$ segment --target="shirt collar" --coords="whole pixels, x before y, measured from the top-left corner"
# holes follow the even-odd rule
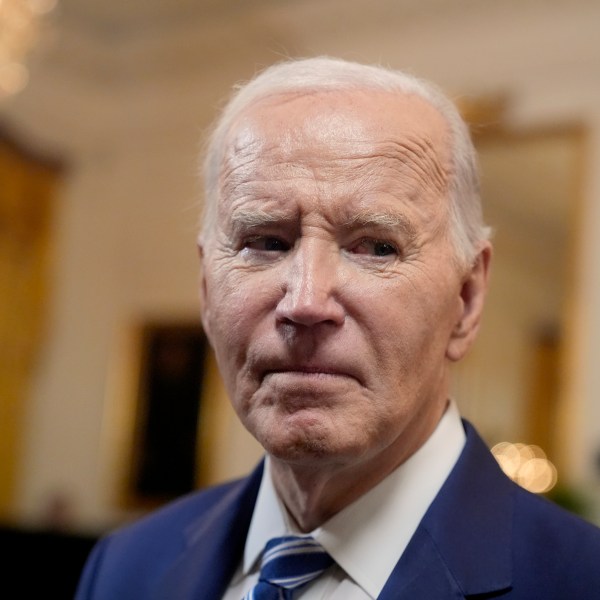
[[[420,449],[380,483],[311,533],[349,576],[373,598],[378,596],[428,508],[450,473],[460,454],[465,442],[465,435],[455,403],[451,401],[434,432]],[[271,538],[295,532],[286,510],[279,499],[272,482],[268,458],[267,460],[245,547],[243,573],[247,574],[254,568],[267,541]]]
[[[279,498],[272,481],[269,456],[267,454],[262,479],[245,545],[243,565],[243,574],[247,575],[257,564],[260,556],[266,544],[270,539],[288,534],[292,531],[286,510]]]

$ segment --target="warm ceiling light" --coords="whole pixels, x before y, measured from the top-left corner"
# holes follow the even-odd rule
[[[28,71],[25,65],[27,55],[37,41],[40,31],[40,18],[55,8],[57,0],[0,0],[0,30],[3,34],[0,38],[0,100],[16,93],[26,86],[28,79]]]

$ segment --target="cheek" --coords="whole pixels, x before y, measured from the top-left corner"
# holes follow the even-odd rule
[[[422,290],[412,282],[405,281],[406,285],[396,286],[392,289],[380,286],[375,295],[371,295],[372,302],[365,304],[363,310],[365,327],[369,343],[374,350],[379,368],[384,369],[389,377],[397,378],[406,384],[416,373],[426,371],[429,366],[435,367],[444,361],[446,348],[454,325],[458,299],[453,299],[448,289],[441,289],[435,286],[422,286]]]
[[[209,326],[212,334],[211,339],[222,369],[240,368],[244,363],[250,347],[267,327],[277,301],[275,289],[261,273],[250,273],[235,269],[215,272],[207,282],[207,297],[209,304]]]
[[[212,276],[207,279],[207,293],[212,320],[218,328],[219,335],[227,337],[235,332],[234,324],[237,324],[252,307],[254,295],[250,286],[244,284],[242,274],[235,270],[230,270],[226,267],[218,270],[213,270]]]

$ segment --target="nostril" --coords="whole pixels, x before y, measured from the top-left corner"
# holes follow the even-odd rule
[[[309,326],[313,326],[320,323],[327,322],[338,325],[344,323],[345,313],[341,304],[332,294],[322,294],[300,295],[286,294],[279,303],[276,309],[276,318],[281,322],[287,322],[299,325]]]

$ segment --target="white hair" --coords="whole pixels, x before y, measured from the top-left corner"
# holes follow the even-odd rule
[[[205,199],[201,239],[208,240],[216,224],[216,214],[219,197],[219,176],[224,157],[227,136],[237,117],[253,103],[274,95],[299,92],[306,93],[346,90],[365,90],[372,89],[421,97],[438,110],[447,122],[451,139],[452,175],[449,184],[449,230],[459,264],[469,264],[474,260],[481,242],[489,237],[489,229],[484,225],[480,197],[480,182],[477,156],[467,127],[456,107],[441,90],[431,83],[404,72],[378,66],[366,65],[328,57],[320,57],[300,60],[290,60],[273,65],[260,73],[246,84],[237,86],[235,93],[223,110],[209,139],[205,154],[204,171]]]

